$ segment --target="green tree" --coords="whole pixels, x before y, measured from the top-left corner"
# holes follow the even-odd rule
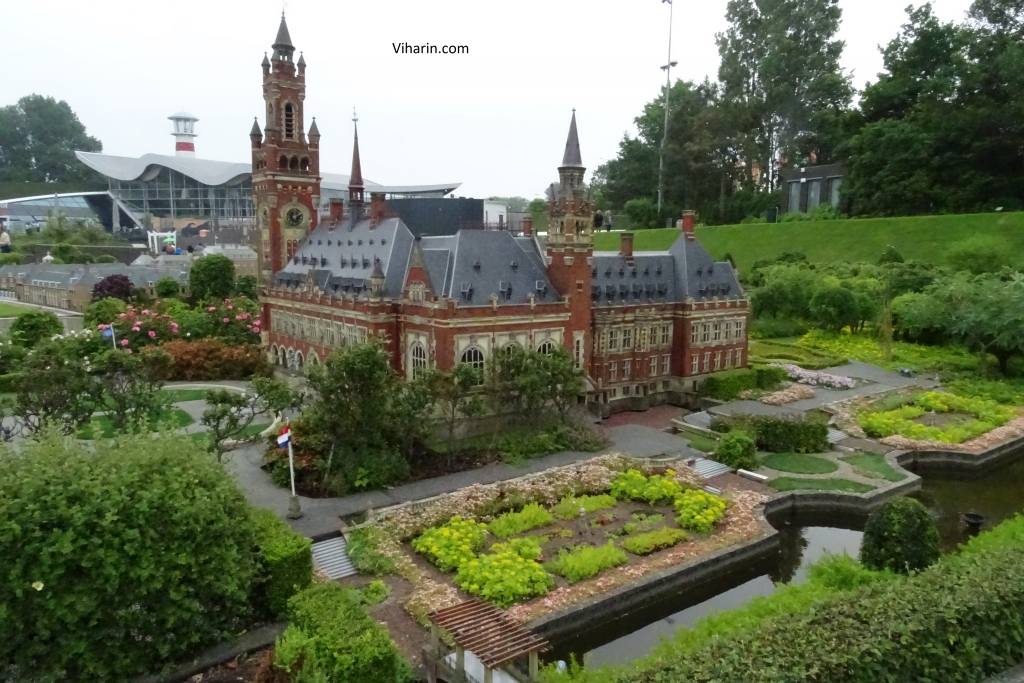
[[[451,463],[451,456],[455,449],[455,432],[459,424],[465,420],[481,415],[484,410],[484,403],[478,392],[478,387],[484,383],[481,371],[467,364],[457,364],[449,374],[435,369],[428,371],[424,379],[447,433],[446,449]]]
[[[823,327],[830,330],[839,331],[848,326],[855,330],[860,320],[859,309],[857,298],[851,290],[839,284],[826,284],[816,291],[811,298],[809,306],[810,312],[815,321]]]
[[[34,94],[23,97],[15,104],[0,108],[0,181],[98,181],[100,177],[77,160],[74,151],[102,152],[102,143],[87,134],[85,128],[66,102]]]
[[[1005,240],[985,235],[976,235],[967,239],[953,244],[946,252],[946,257],[951,266],[957,270],[965,270],[977,275],[996,272],[1010,265],[1010,256],[1014,251]]]
[[[155,284],[154,288],[156,295],[162,299],[178,297],[181,288],[178,281],[171,277],[165,277],[158,280]]]
[[[218,462],[223,461],[224,454],[227,450],[227,440],[242,440],[256,419],[269,414],[277,414],[294,404],[296,397],[293,391],[282,381],[261,377],[254,377],[250,389],[243,393],[220,389],[208,391],[206,401],[209,406],[202,416],[200,422],[208,428],[210,450],[216,454]]]
[[[38,346],[25,358],[20,371],[14,378],[13,383],[15,394],[15,414],[22,430],[33,435],[48,425],[58,428],[65,434],[71,434],[91,420],[92,414],[102,397],[102,386],[90,375],[88,362],[76,354],[66,353],[61,344],[49,342]]]
[[[112,349],[97,355],[91,367],[101,387],[104,409],[116,432],[127,433],[133,425],[143,425],[143,431],[149,433],[148,425],[162,416],[170,406],[165,393],[161,390],[172,360],[166,353],[129,354],[122,350]]]
[[[11,337],[14,342],[26,348],[32,348],[41,342],[63,333],[64,329],[60,320],[54,313],[46,311],[29,311],[18,316],[11,325],[10,332]]]
[[[234,294],[236,296],[243,296],[253,300],[258,299],[259,293],[257,277],[250,275],[246,275],[236,279]]]
[[[583,371],[577,368],[575,361],[567,349],[560,346],[546,354],[534,352],[541,378],[540,386],[544,388],[543,399],[554,408],[563,423],[567,421],[570,409],[577,403],[585,388]]]
[[[718,461],[735,469],[756,470],[759,466],[756,454],[756,442],[744,431],[731,431],[721,437],[718,445],[715,450],[715,456]]]
[[[939,534],[935,523],[922,503],[911,498],[896,498],[885,503],[870,515],[866,524],[860,550],[860,561],[869,569],[891,571],[904,574],[925,569],[939,560]]]
[[[719,78],[722,83],[722,100],[740,123],[738,145],[747,164],[744,183],[748,186],[758,184],[773,190],[777,182],[776,164],[779,157],[800,162],[813,157],[819,164],[833,158],[845,114],[853,95],[849,76],[843,73],[838,63],[845,44],[836,38],[841,18],[839,4],[830,0],[729,0],[726,14],[729,27],[716,37],[721,57]],[[760,183],[755,183],[756,170],[760,173]]]
[[[235,285],[235,268],[233,262],[223,255],[215,254],[194,260],[189,273],[189,284],[192,297],[198,301],[210,298],[217,298],[222,299],[230,297]]]
[[[257,575],[256,541],[250,518],[251,508],[226,470],[184,436],[146,434],[85,444],[50,432],[21,444],[17,452],[0,448],[0,501],[0,554],[10,560],[0,563],[0,659],[7,672],[29,672],[33,681],[124,681],[188,659],[199,649],[219,642],[249,623],[249,591]]]
[[[981,352],[994,355],[1003,374],[1008,374],[1010,359],[1024,351],[1024,316],[1020,315],[1024,308],[1024,275],[1016,273],[1007,281],[995,276],[983,276],[975,278],[958,277],[947,280],[937,285],[932,291],[949,306],[948,330],[951,335],[962,339],[965,343]]]
[[[657,222],[658,218],[657,205],[650,199],[645,197],[627,201],[624,206],[624,211],[630,220],[632,227],[642,229],[659,227]]]
[[[85,329],[93,329],[100,324],[110,324],[114,322],[120,314],[127,312],[127,306],[124,301],[111,297],[107,297],[94,302],[87,307],[84,313],[83,320]]]

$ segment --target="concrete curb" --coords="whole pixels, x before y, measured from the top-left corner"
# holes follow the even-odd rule
[[[285,621],[264,626],[244,634],[234,641],[216,645],[200,653],[190,662],[179,666],[168,673],[147,675],[131,679],[129,683],[183,683],[193,676],[230,661],[241,655],[261,649],[274,644],[277,638],[282,635],[288,625]]]

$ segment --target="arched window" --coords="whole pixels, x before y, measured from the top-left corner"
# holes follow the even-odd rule
[[[301,171],[308,172],[309,170],[309,158],[303,157],[300,161],[299,167]]]
[[[410,352],[411,372],[413,380],[419,378],[427,368],[427,357],[425,349],[422,344],[418,342],[414,342],[411,347]]]
[[[517,352],[522,350],[519,344],[513,341],[504,346],[502,350],[505,355],[510,356]]]
[[[554,349],[554,344],[549,340],[542,343],[537,349],[539,353],[546,355],[551,353]]]
[[[304,363],[303,356],[301,352],[297,352],[295,356],[295,366],[297,370],[302,370]]]
[[[274,345],[271,350],[273,363],[275,366],[280,365],[280,356],[278,346]]]
[[[463,352],[460,362],[469,365],[474,368],[482,371],[484,368],[484,354],[478,347],[472,347]]]
[[[292,170],[299,170],[299,164],[298,157],[293,156],[290,161],[289,168]]]
[[[286,155],[282,155],[279,160],[279,170],[287,169],[288,163],[288,159]]]
[[[293,107],[290,103],[285,105],[284,111],[285,123],[285,136],[290,139],[294,137],[294,112]]]

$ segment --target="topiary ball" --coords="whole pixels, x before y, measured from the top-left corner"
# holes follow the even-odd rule
[[[733,431],[723,435],[715,451],[715,456],[718,461],[734,469],[756,470],[758,466],[755,441],[746,433],[741,431]]]
[[[904,574],[925,569],[939,559],[939,532],[926,507],[915,499],[899,498],[887,502],[869,516],[865,529],[860,551],[860,560],[866,567],[876,570],[889,570]]]

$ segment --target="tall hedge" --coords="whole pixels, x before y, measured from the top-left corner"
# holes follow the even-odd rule
[[[799,453],[820,453],[832,450],[828,440],[828,427],[824,421],[805,418],[784,418],[764,416],[759,416],[751,419],[758,449],[765,452],[780,453],[794,452]]]
[[[398,651],[386,628],[366,614],[360,592],[332,583],[314,585],[294,596],[289,603],[293,621],[276,644],[274,666],[291,674],[293,680],[323,683],[401,683],[414,679],[411,668]]]
[[[111,681],[151,672],[249,625],[249,590],[257,570],[254,529],[248,504],[226,471],[187,437],[148,435],[114,441],[99,440],[89,446],[45,432],[40,440],[23,441],[17,453],[0,448],[0,639],[0,679],[5,679],[5,665],[14,665],[30,681]]]
[[[781,681],[821,681],[849,683],[876,683],[880,681],[930,681],[946,683],[974,683],[1024,660],[1024,548],[1020,544],[946,557],[927,571],[896,580],[879,583],[821,601],[809,609],[771,619],[737,636],[714,639],[696,652],[666,657],[649,667],[624,675],[618,680],[651,683],[658,681],[713,681],[744,683],[777,683]]]
[[[739,369],[726,371],[713,374],[704,381],[701,390],[703,394],[717,400],[728,401],[735,400],[741,392],[754,389],[769,390],[788,378],[787,372],[780,368],[769,366],[764,366],[753,369]]]
[[[252,514],[256,529],[256,540],[262,570],[258,588],[254,591],[255,603],[271,615],[279,617],[286,615],[289,598],[309,586],[312,580],[313,565],[310,540],[295,532],[271,510],[259,509]]]

